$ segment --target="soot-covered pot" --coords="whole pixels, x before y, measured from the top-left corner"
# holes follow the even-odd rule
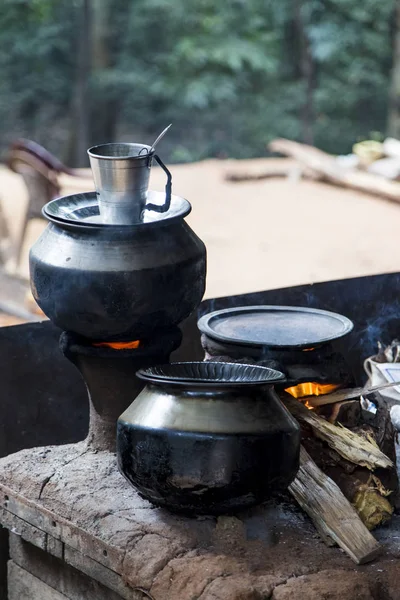
[[[235,511],[258,503],[287,488],[296,475],[299,464],[300,430],[297,423],[282,404],[274,390],[274,383],[284,378],[281,373],[265,367],[232,363],[201,362],[197,363],[176,363],[139,371],[138,376],[148,384],[131,405],[119,418],[117,429],[117,449],[119,469],[144,497],[156,504],[177,511],[214,514]]]
[[[151,336],[155,330],[165,330],[178,324],[191,313],[200,302],[205,289],[206,259],[205,246],[183,219],[192,209],[186,200],[177,196],[172,196],[169,210],[164,213],[149,213],[142,222],[131,225],[113,225],[101,220],[96,193],[88,192],[54,200],[45,206],[44,213],[50,223],[32,248],[30,254],[30,277],[34,298],[45,314],[60,328],[93,340],[138,339]],[[163,194],[149,191],[149,198],[159,202],[163,199]]]

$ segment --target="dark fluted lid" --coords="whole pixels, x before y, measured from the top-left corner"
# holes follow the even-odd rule
[[[286,377],[280,372],[263,366],[236,363],[214,362],[181,362],[151,367],[146,369],[142,369],[137,372],[137,376],[142,380],[156,384],[166,383],[180,385],[185,385],[189,384],[198,385],[238,385],[242,386],[247,385],[261,385],[272,384],[282,380]]]

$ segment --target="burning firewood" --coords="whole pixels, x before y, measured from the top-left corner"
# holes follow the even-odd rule
[[[382,405],[374,416],[375,428],[365,424],[361,427],[355,416],[361,414],[361,410],[351,412],[353,429],[348,429],[340,424],[336,426],[289,396],[284,399],[287,407],[301,424],[303,444],[315,462],[317,467],[338,486],[342,493],[353,506],[363,523],[368,529],[372,529],[391,518],[394,506],[398,501],[398,479],[394,464],[395,460],[394,443],[394,431],[387,408]],[[309,492],[309,503],[314,503],[315,490]],[[349,412],[337,410],[335,414],[345,416]],[[340,403],[332,406],[340,407]]]
[[[300,468],[295,480],[290,486],[289,491],[312,520],[322,538],[327,543],[330,538],[336,543],[358,564],[363,564],[376,558],[380,551],[380,546],[365,526],[354,508],[342,493],[340,489],[315,463],[302,446],[300,457]]]
[[[371,387],[342,389],[325,394],[319,397],[302,397],[307,403],[309,407],[314,408],[329,404],[338,403],[346,400],[358,398],[377,392],[384,392],[393,388],[400,387],[400,382],[395,380],[394,382],[390,382]]]
[[[393,467],[393,462],[384,454],[380,450],[377,445],[344,427],[339,427],[330,423],[318,415],[304,407],[301,403],[288,397],[285,401],[285,404],[289,410],[300,422],[303,421],[310,425],[315,435],[326,443],[345,459],[355,464],[366,467],[372,471],[378,467],[385,468]]]

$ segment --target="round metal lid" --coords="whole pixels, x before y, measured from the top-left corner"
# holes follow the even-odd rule
[[[169,210],[164,213],[159,213],[149,210],[145,210],[143,220],[139,223],[131,225],[116,225],[102,222],[98,204],[96,191],[92,191],[61,197],[53,200],[46,204],[43,209],[43,213],[45,217],[52,221],[63,223],[93,227],[129,227],[146,224],[163,222],[168,220],[185,218],[191,211],[191,204],[185,199],[175,195],[171,195],[171,204]],[[162,205],[165,200],[165,192],[148,190],[148,202]]]
[[[310,308],[283,306],[247,306],[220,310],[209,313],[200,318],[198,325],[200,331],[216,341],[254,347],[266,346],[280,348],[310,348],[343,337],[353,329],[353,324],[351,320],[339,314],[317,309]]]
[[[271,385],[286,378],[283,373],[267,367],[256,365],[250,365],[238,363],[231,363],[207,361],[205,362],[180,362],[163,365],[155,366],[140,370],[136,373],[137,377],[149,383],[162,385],[165,384],[172,384],[182,386],[188,385],[195,386],[238,386]]]

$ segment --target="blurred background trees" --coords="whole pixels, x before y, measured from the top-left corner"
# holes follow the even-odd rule
[[[87,166],[86,148],[95,143],[117,140],[138,140],[149,143],[166,124],[172,121],[173,127],[163,143],[163,158],[177,162],[197,160],[207,157],[250,157],[266,155],[265,145],[272,138],[280,136],[312,143],[332,153],[347,153],[356,140],[388,134],[400,136],[400,0],[279,0],[233,0],[228,3],[203,0],[3,0],[0,4],[0,152],[14,139],[23,136],[39,142],[72,166]]]

